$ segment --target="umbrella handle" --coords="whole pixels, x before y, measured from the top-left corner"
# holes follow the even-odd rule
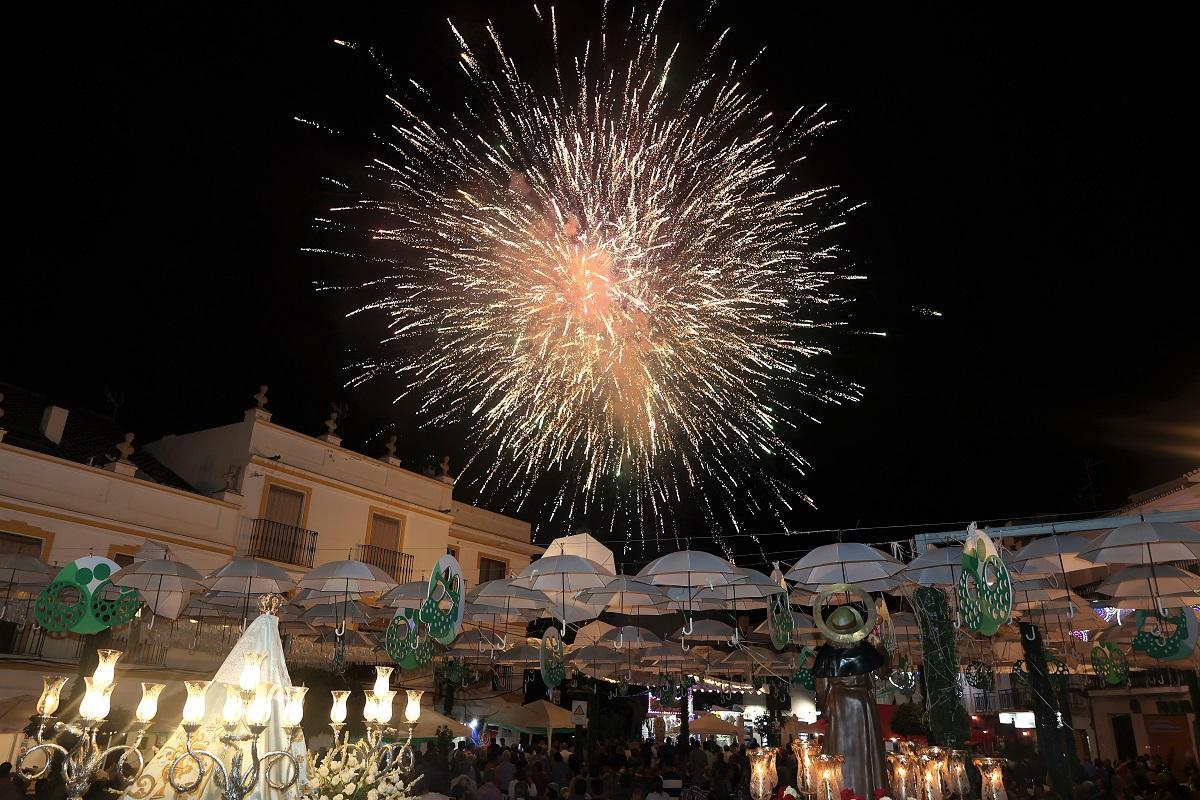
[[[683,636],[688,636],[692,634],[694,629],[694,618],[688,617],[682,629]]]
[[[683,652],[688,652],[691,648],[686,644],[685,637],[681,637],[680,642]]]
[[[335,635],[340,638],[345,635],[346,629],[346,620],[344,619],[334,628]]]
[[[620,631],[617,639],[614,644],[614,649],[618,650],[623,649],[624,644],[623,635],[623,631],[624,630]]]
[[[156,614],[151,613],[150,617],[145,626],[145,630],[149,631],[153,629],[156,617]]]
[[[1024,638],[1029,641],[1035,641],[1037,637],[1036,628],[1031,625],[1029,634],[1024,634]]]

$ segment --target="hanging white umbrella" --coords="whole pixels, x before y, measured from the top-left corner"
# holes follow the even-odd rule
[[[614,555],[612,551],[589,533],[581,532],[576,534],[557,538],[551,541],[546,547],[545,556],[564,555],[576,555],[597,563],[609,570],[610,573],[615,573],[616,569]]]
[[[577,646],[584,644],[598,644],[603,636],[614,629],[614,626],[597,619],[592,621],[581,627],[576,632],[574,641]]]
[[[421,607],[427,598],[428,588],[428,581],[419,580],[402,583],[380,596],[379,603],[385,607],[394,608],[416,609]]]
[[[315,627],[339,627],[345,624],[356,626],[363,625],[368,625],[385,615],[390,616],[386,609],[382,615],[379,610],[370,608],[357,601],[326,603],[313,606],[300,614],[300,619],[304,622]]]
[[[600,643],[609,645],[617,649],[629,647],[636,648],[661,645],[663,640],[651,631],[637,626],[626,625],[611,630],[603,634],[599,639]]]
[[[1050,572],[1063,574],[1097,568],[1097,564],[1083,558],[1079,554],[1092,545],[1091,540],[1079,535],[1053,535],[1032,540],[1014,553],[1011,558],[1011,563],[1024,573],[1033,574]]]
[[[497,663],[513,664],[517,663],[534,664],[538,663],[540,659],[540,649],[525,642],[507,651],[497,651],[495,659]]]
[[[566,554],[545,556],[533,562],[510,582],[514,586],[540,591],[552,599],[555,614],[564,624],[594,618],[600,613],[587,604],[577,604],[572,596],[582,590],[602,587],[615,576],[608,568],[581,556]]]
[[[708,619],[702,619],[693,621],[690,631],[685,626],[675,631],[671,637],[678,640],[685,637],[699,641],[718,642],[729,643],[734,636],[736,631],[732,626],[716,620]]]
[[[699,589],[692,598],[697,601],[736,602],[745,603],[741,608],[765,608],[769,597],[786,592],[785,588],[761,572],[746,568],[737,568],[739,573],[743,575],[744,579],[736,582],[716,585]]]
[[[254,595],[273,593],[283,594],[295,588],[296,584],[284,570],[270,563],[249,557],[239,557],[232,560],[203,579],[202,584],[210,591]]]
[[[32,556],[12,553],[0,554],[0,583],[3,587],[3,605],[0,609],[0,619],[7,612],[9,599],[20,592],[32,592],[50,583],[52,577],[49,567],[40,560]]]
[[[818,632],[819,630],[811,616],[802,612],[792,610],[793,632],[797,634],[808,632]],[[762,635],[769,635],[769,620],[765,620],[752,632]]]
[[[957,585],[962,568],[962,558],[963,548],[959,546],[948,546],[931,550],[914,559],[904,568],[903,576],[912,582],[922,586],[935,587],[945,587]]]
[[[631,576],[617,576],[601,587],[582,590],[576,597],[579,601],[589,604],[602,604],[606,610],[624,614],[654,614],[666,612],[665,605],[670,600],[663,588]]]
[[[1200,532],[1177,523],[1165,522],[1139,522],[1118,527],[1091,544],[1079,554],[1084,559],[1099,564],[1161,564],[1174,561],[1194,561],[1200,559]]]
[[[637,576],[640,581],[660,586],[696,587],[713,585],[714,586],[744,580],[745,576],[730,562],[713,554],[702,551],[684,550],[667,554],[651,562],[641,569]]]
[[[877,581],[891,578],[904,569],[904,565],[892,556],[877,549],[861,543],[833,543],[818,547],[799,560],[785,576],[789,580],[809,586],[814,586],[837,583],[858,584],[867,581]]]
[[[594,665],[605,664],[620,664],[626,661],[626,657],[611,648],[600,645],[589,645],[569,653],[568,657],[571,662],[579,664],[590,664]]]
[[[135,562],[113,574],[110,579],[114,585],[138,590],[143,600],[154,614],[177,620],[185,607],[191,593],[203,588],[203,576],[188,564],[168,559],[152,559]]]
[[[1200,594],[1200,576],[1170,565],[1139,565],[1122,568],[1101,583],[1095,590],[1097,594],[1114,598],[1114,602],[1123,606],[1132,602],[1134,598],[1142,599],[1157,597],[1165,599],[1190,597]]]
[[[397,583],[385,572],[376,566],[355,560],[348,559],[328,562],[318,566],[302,577],[298,584],[300,588],[333,594],[340,592],[343,596],[353,594],[362,595],[383,594],[397,588]]]
[[[468,592],[467,601],[505,609],[529,609],[544,610],[551,604],[544,592],[513,584],[511,579],[498,579],[481,584]]]

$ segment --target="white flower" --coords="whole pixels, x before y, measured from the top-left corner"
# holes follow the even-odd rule
[[[351,794],[355,791],[356,783],[350,782],[344,786],[346,794]]]
[[[374,789],[368,790],[368,791],[366,796],[367,800],[378,800],[379,794],[378,790]]]
[[[334,796],[333,800],[345,800],[344,795],[339,793]]]

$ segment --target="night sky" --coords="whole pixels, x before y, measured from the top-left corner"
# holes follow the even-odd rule
[[[837,183],[861,208],[840,239],[869,281],[854,285],[854,327],[887,330],[887,338],[846,335],[831,340],[839,353],[818,365],[867,387],[863,403],[819,412],[824,424],[804,426],[798,444],[814,467],[801,486],[821,506],[791,519],[801,529],[991,520],[1113,508],[1130,494],[1200,465],[1200,345],[1194,236],[1191,31],[1164,19],[1110,18],[1063,9],[1003,7],[1004,15],[952,4],[920,10],[784,11],[765,3],[726,3],[704,33],[694,32],[703,3],[678,0],[668,5],[666,34],[683,40],[685,67],[726,23],[734,26],[728,52],[745,59],[768,47],[751,80],[777,110],[825,102],[841,124],[810,151],[813,184]],[[333,401],[348,403],[346,446],[382,451],[364,440],[391,423],[401,430],[401,455],[416,468],[459,446],[459,431],[417,431],[405,407],[390,406],[391,384],[344,390],[350,362],[380,337],[380,317],[344,318],[355,298],[313,291],[313,283],[366,279],[364,269],[300,253],[318,240],[310,221],[334,201],[326,177],[352,179],[378,150],[370,135],[388,124],[383,75],[363,54],[332,45],[335,37],[373,45],[397,76],[412,76],[436,93],[460,88],[447,15],[476,42],[489,15],[529,73],[545,66],[548,54],[528,3],[391,3],[364,5],[102,4],[46,9],[9,29],[8,182],[10,204],[1,377],[64,402],[106,410],[106,393],[123,399],[116,415],[140,440],[235,421],[261,383],[268,383],[277,422],[316,434]],[[598,4],[562,5],[564,48],[598,20]],[[335,128],[337,137],[293,121],[297,115]],[[870,532],[869,538],[900,538],[891,530]]]

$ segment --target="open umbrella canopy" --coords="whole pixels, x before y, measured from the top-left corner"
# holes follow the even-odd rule
[[[1200,532],[1177,523],[1163,522],[1140,522],[1118,527],[1090,544],[1080,555],[1083,559],[1099,564],[1158,564],[1174,561],[1192,561],[1200,559]]]
[[[155,559],[135,562],[113,574],[110,579],[113,584],[124,587],[150,591],[159,590],[188,592],[202,588],[203,576],[193,568],[181,562]]]
[[[616,568],[614,556],[611,550],[590,534],[585,532],[575,534],[554,539],[546,546],[545,556],[562,555],[576,555],[597,563],[604,567],[611,573],[615,573]]]
[[[398,585],[380,596],[379,600],[380,604],[393,609],[400,608],[412,609],[419,608],[424,602],[427,596],[428,586],[428,581],[409,581]]]
[[[693,596],[694,601],[755,601],[754,605],[761,608],[766,606],[766,598],[786,592],[785,588],[761,572],[745,568],[737,568],[743,579],[733,583],[715,585],[711,588],[704,587],[697,590]]]
[[[665,609],[660,607],[667,603],[669,598],[663,589],[648,582],[628,576],[617,576],[601,587],[582,590],[577,596],[578,601],[590,604],[603,604],[607,610],[622,613],[664,613]]]
[[[740,730],[738,726],[719,717],[714,714],[708,713],[702,715],[689,723],[689,733],[697,735],[713,735],[740,736]]]
[[[568,655],[570,662],[592,664],[611,664],[622,663],[629,659],[626,655],[611,648],[600,645],[589,645],[573,651]]]
[[[575,727],[570,710],[552,704],[544,700],[538,700],[514,710],[504,710],[496,714],[489,722],[503,727],[530,733],[549,735],[555,732],[567,732],[574,731]]]
[[[296,587],[296,583],[283,569],[267,562],[247,557],[239,557],[234,559],[204,578],[203,585],[211,592],[217,592],[247,595],[257,595],[269,593],[285,593]]]
[[[510,664],[521,663],[531,664],[536,663],[540,660],[540,649],[525,642],[509,650],[496,652],[495,660],[499,663],[506,663]]]
[[[0,589],[16,585],[43,586],[49,583],[52,577],[49,567],[39,559],[33,556],[12,553],[0,554]]]
[[[1073,535],[1055,535],[1033,540],[1015,552],[1012,556],[1011,563],[1021,570],[1030,574],[1049,573],[1069,573],[1096,568],[1096,564],[1080,557],[1080,553],[1092,545],[1091,541],[1083,536]]]
[[[599,638],[600,643],[609,645],[617,648],[632,647],[638,648],[662,644],[661,638],[647,629],[635,626],[627,625],[608,631]]]
[[[1113,598],[1122,604],[1130,602],[1132,598],[1144,598],[1159,597],[1164,598],[1200,595],[1200,577],[1174,566],[1164,565],[1139,565],[1122,568],[1102,582],[1096,589],[1097,594]]]
[[[792,610],[791,614],[793,623],[793,630],[797,632],[815,632],[819,630],[811,616],[802,612]],[[754,629],[753,633],[758,634],[769,634],[769,620],[764,620],[759,626]]]
[[[550,599],[541,591],[513,584],[511,579],[498,579],[483,583],[468,592],[467,601],[499,608],[544,610],[550,605]]]
[[[602,565],[581,556],[567,554],[545,556],[533,562],[519,573],[511,582],[514,586],[543,591],[553,591],[563,593],[578,592],[586,589],[602,587],[614,577],[612,571]]]
[[[705,641],[728,642],[734,635],[735,629],[729,625],[716,620],[707,619],[693,620],[690,626],[686,624],[672,634],[672,638],[678,640],[685,637],[690,640]]]
[[[376,566],[355,560],[347,559],[329,562],[318,566],[302,577],[298,584],[301,588],[331,593],[353,594],[381,594],[397,588],[397,583],[386,573]]]
[[[381,617],[379,610],[373,609],[355,601],[347,601],[338,603],[325,603],[316,605],[306,610],[300,615],[300,619],[307,624],[315,626],[339,626],[343,621],[351,625],[366,625]]]
[[[944,587],[957,585],[961,571],[963,548],[959,546],[949,546],[930,550],[910,562],[904,569],[903,574],[905,578],[921,586]]]
[[[720,557],[703,551],[685,550],[670,553],[655,559],[640,570],[637,576],[639,580],[659,586],[672,586],[695,587],[724,584],[744,580],[745,576],[731,563]]]
[[[811,586],[838,583],[857,583],[890,578],[904,569],[904,564],[888,554],[864,544],[840,542],[819,546],[799,560],[785,576],[789,580]]]

